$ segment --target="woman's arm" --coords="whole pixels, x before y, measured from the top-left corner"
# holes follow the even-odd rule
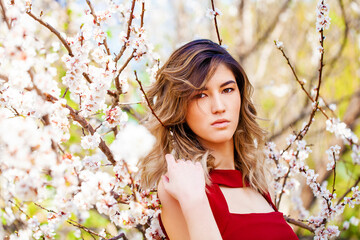
[[[167,153],[166,158],[168,166],[168,176],[162,176],[162,178],[158,188],[160,201],[162,202],[163,208],[162,217],[164,220],[164,224],[169,226],[166,230],[171,240],[176,238],[183,239],[188,239],[184,236],[176,236],[176,226],[174,226],[174,222],[180,223],[180,228],[185,219],[187,230],[182,232],[188,233],[188,237],[193,240],[204,239],[214,239],[218,240],[222,239],[205,192],[205,180],[203,170],[200,163],[195,164],[190,161],[184,161],[180,160],[176,162],[173,156]],[[171,198],[175,199],[178,203],[178,209],[180,206],[182,215],[178,213],[172,208],[177,206],[174,202],[170,202]]]

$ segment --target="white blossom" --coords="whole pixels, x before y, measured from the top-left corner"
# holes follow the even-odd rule
[[[316,11],[317,16],[316,23],[316,30],[319,31],[326,29],[328,29],[330,24],[330,17],[328,16],[329,12],[329,8],[326,0],[319,0]]]
[[[329,104],[329,109],[333,111],[335,111],[337,107],[336,104]]]
[[[106,110],[105,119],[105,126],[112,128],[118,125],[123,125],[128,121],[128,117],[127,113],[122,111],[120,108],[121,107],[116,106],[116,107],[110,109],[110,108]]]
[[[275,44],[277,48],[282,50],[284,46],[283,42],[279,41],[275,41]]]
[[[122,159],[129,163],[133,168],[136,171],[135,165],[136,166],[138,159],[145,156],[152,148],[152,147],[155,142],[155,138],[148,131],[144,126],[131,123],[128,123],[116,136],[115,141],[111,144],[110,148],[114,153],[115,157],[118,161]]]
[[[92,135],[90,134],[82,137],[81,144],[81,146],[85,149],[92,149],[97,148],[101,140],[101,136],[96,132]]]
[[[211,9],[207,9],[206,16],[210,19],[214,19],[216,15],[217,16],[218,16],[222,15],[221,11],[219,9],[215,8],[215,11]]]

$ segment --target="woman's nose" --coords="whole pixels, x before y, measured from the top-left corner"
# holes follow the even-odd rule
[[[220,113],[226,112],[225,111],[225,105],[223,101],[223,100],[220,95],[214,95],[212,99],[211,110],[213,114]]]

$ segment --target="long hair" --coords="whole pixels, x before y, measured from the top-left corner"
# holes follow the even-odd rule
[[[203,88],[214,73],[219,64],[223,64],[231,70],[235,77],[241,96],[241,104],[239,120],[234,136],[234,150],[235,168],[242,172],[244,180],[248,181],[251,187],[264,194],[268,189],[267,172],[264,162],[263,148],[265,132],[260,127],[256,121],[256,110],[251,100],[253,88],[240,64],[221,46],[209,40],[199,39],[188,43],[175,50],[167,61],[157,73],[155,83],[147,90],[147,95],[157,116],[161,119],[165,127],[160,124],[153,115],[149,114],[145,123],[147,127],[157,140],[154,147],[147,157],[140,160],[138,164],[141,179],[140,183],[142,188],[153,188],[157,186],[161,176],[166,173],[167,167],[165,159],[165,154],[172,152],[179,158],[189,159],[193,161],[200,161],[203,165],[206,183],[210,185],[209,171],[215,167],[214,158],[209,151],[203,147],[185,121],[188,103],[195,91]]]

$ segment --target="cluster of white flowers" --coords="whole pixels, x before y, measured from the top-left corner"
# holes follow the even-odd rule
[[[358,139],[356,135],[347,127],[345,123],[340,121],[339,119],[331,118],[327,120],[326,121],[326,130],[330,132],[335,134],[335,136],[341,138],[345,143],[349,144],[350,142],[357,143],[358,141]]]
[[[105,122],[104,123],[106,127],[112,128],[119,125],[123,125],[128,121],[128,117],[127,113],[122,111],[120,108],[121,107],[116,106],[116,107],[106,110],[105,118]]]
[[[316,11],[317,16],[316,25],[316,30],[319,31],[326,29],[328,29],[330,24],[330,17],[328,16],[329,12],[329,7],[326,0],[319,0]]]
[[[317,228],[315,231],[315,233],[314,240],[319,240],[332,239],[338,236],[339,236],[340,232],[338,228],[338,226],[330,225],[330,226],[322,228]]]
[[[280,155],[280,153],[278,151],[274,142],[267,142],[265,145],[264,153],[265,153],[266,159],[270,165],[274,161],[279,161]]]
[[[96,13],[97,19],[98,22],[101,23],[106,22],[111,16],[111,12],[108,10],[104,10],[106,11],[101,11],[100,13],[100,11]]]
[[[295,140],[296,139],[296,135],[292,134],[288,135],[288,137],[286,139],[286,141],[287,145],[291,145]]]
[[[344,143],[350,145],[352,150],[351,155],[354,164],[360,164],[360,146],[358,143],[358,138],[355,134],[355,133],[351,131],[351,129],[347,127],[345,123],[340,121],[339,119],[331,118],[326,121],[326,130],[330,132],[335,134],[335,136],[343,140]]]
[[[154,138],[141,127],[131,128],[123,134],[119,133],[114,143],[121,154],[112,172],[107,165],[106,156],[98,149],[104,129],[100,128],[92,134],[82,137],[81,142],[67,144],[70,137],[70,125],[79,123],[68,121],[71,117],[69,108],[70,104],[76,113],[91,125],[100,121],[107,129],[124,125],[128,120],[128,115],[118,106],[109,107],[108,91],[112,86],[115,76],[119,73],[118,64],[106,50],[104,44],[106,36],[102,23],[110,24],[113,13],[125,13],[123,17],[129,17],[130,10],[109,0],[110,9],[102,12],[96,12],[97,20],[101,25],[97,25],[89,11],[82,19],[80,31],[72,37],[60,33],[70,46],[72,54],[64,53],[58,44],[45,43],[40,39],[50,39],[55,36],[43,26],[26,15],[25,11],[37,10],[30,1],[21,0],[14,3],[7,2],[4,7],[11,22],[11,29],[1,24],[0,65],[1,78],[0,86],[0,195],[4,203],[0,215],[7,228],[0,227],[0,238],[19,239],[54,239],[56,232],[70,216],[75,217],[80,224],[90,217],[89,210],[94,209],[119,227],[134,228],[140,224],[149,226],[145,235],[150,239],[158,239],[162,235],[157,218],[161,208],[156,194],[152,192],[139,192],[139,182],[134,173],[137,159],[144,156],[152,146]],[[150,62],[148,71],[158,66],[151,54],[152,48],[145,40],[145,28],[132,26],[129,41],[129,53],[136,49],[134,57],[136,61],[149,54]],[[59,59],[63,61],[66,72],[61,83],[70,93],[70,102],[63,98],[58,84],[59,74],[57,70]],[[32,215],[27,207],[34,202],[50,210],[38,209],[36,215]],[[120,76],[121,91],[125,94],[130,86],[127,82],[128,76]],[[22,227],[13,233],[8,232],[15,224]],[[94,113],[104,113],[104,119],[97,118]],[[136,135],[135,142],[128,143],[127,139],[133,139],[132,133]],[[130,170],[125,167],[124,161],[129,161]],[[98,233],[105,238],[107,234],[103,231]],[[44,217],[39,212],[45,212],[48,217]],[[92,151],[83,151],[83,149],[95,149]],[[75,234],[80,237],[79,228]],[[130,149],[127,153],[122,147]],[[44,21],[51,20],[49,15]],[[133,151],[135,155],[128,152]]]
[[[137,171],[136,165],[139,159],[147,154],[152,148],[155,143],[155,137],[149,133],[149,132],[144,126],[128,123],[116,136],[116,138],[112,144],[111,144],[110,148],[113,152],[117,161],[119,161],[122,159],[126,159],[127,163],[129,164],[133,171]]]
[[[81,146],[85,149],[93,149],[98,147],[100,142],[101,142],[101,136],[96,132],[92,135],[90,134],[86,136],[82,137],[81,144]]]
[[[318,216],[309,216],[309,212],[303,207],[302,202],[299,197],[292,196],[292,200],[295,205],[295,209],[299,211],[301,219],[307,219],[309,226],[313,227],[315,231],[315,235],[314,239],[330,239],[339,236],[340,232],[337,226],[331,225],[326,226],[331,220],[340,215],[344,210],[346,205],[352,207],[360,203],[360,192],[358,186],[352,188],[353,195],[349,197],[345,197],[343,201],[339,204],[335,203],[336,193],[330,192],[327,188],[326,184],[320,185],[317,181],[319,175],[314,170],[309,168],[305,162],[311,151],[305,140],[295,140],[295,135],[291,134],[287,139],[287,145],[296,144],[296,150],[293,150],[294,147],[279,153],[274,143],[269,141],[266,145],[265,154],[269,163],[275,163],[272,169],[272,173],[275,180],[274,184],[275,194],[284,194],[294,193],[299,183],[294,177],[299,174],[305,177],[306,183],[312,190],[314,196],[320,200],[320,208]],[[338,160],[341,148],[337,145],[331,147],[326,151],[331,162],[327,169],[331,170],[335,164],[334,161]],[[346,136],[353,136],[341,127],[341,135],[347,134]],[[287,167],[284,163],[288,163]]]
[[[94,40],[98,42],[98,43],[102,43],[104,40],[106,36],[104,31],[100,28],[96,28],[94,31]]]

